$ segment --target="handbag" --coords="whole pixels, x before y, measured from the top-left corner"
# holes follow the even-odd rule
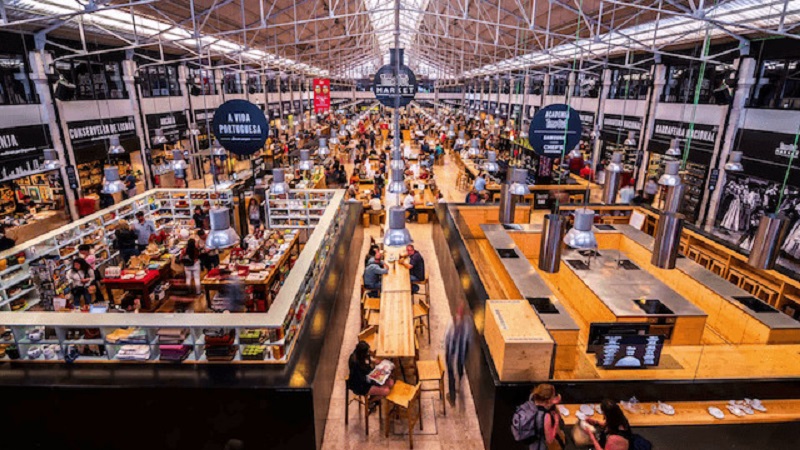
[[[571,434],[572,439],[575,445],[579,447],[585,447],[593,445],[591,438],[587,431],[582,428],[580,424],[576,424],[576,425],[572,427]]]

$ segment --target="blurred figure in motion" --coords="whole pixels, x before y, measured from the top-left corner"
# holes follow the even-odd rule
[[[458,374],[458,386],[460,388],[464,373],[464,366],[472,331],[472,324],[469,317],[465,316],[465,306],[462,302],[458,307],[456,314],[453,319],[453,323],[448,327],[445,338],[445,355],[448,375],[449,385],[448,399],[452,407],[455,404],[456,394],[456,380],[455,375]]]

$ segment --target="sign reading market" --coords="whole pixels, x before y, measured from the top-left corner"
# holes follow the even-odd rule
[[[418,84],[415,75],[411,69],[403,64],[403,49],[390,49],[390,63],[381,67],[376,74],[374,78],[373,87],[376,98],[383,105],[389,107],[403,107],[408,105],[414,98],[418,88]]]

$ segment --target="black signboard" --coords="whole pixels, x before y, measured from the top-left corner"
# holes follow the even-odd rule
[[[409,104],[414,98],[418,89],[418,84],[415,75],[411,69],[404,64],[403,57],[404,52],[403,49],[390,49],[390,63],[381,67],[375,75],[373,82],[373,91],[378,101],[385,106],[390,107],[398,106],[403,107]]]
[[[499,106],[500,112],[500,116],[506,117],[507,116],[508,116],[509,109],[509,105],[506,103],[501,103]]]
[[[292,105],[291,101],[283,101],[281,104],[282,111],[284,115],[288,115],[291,111]]]
[[[212,125],[213,133],[222,146],[233,153],[242,156],[250,155],[263,148],[269,133],[269,126],[263,112],[254,104],[244,100],[228,100],[216,110]]]
[[[270,118],[275,119],[273,118],[278,118],[280,115],[280,107],[281,107],[280,103],[273,103],[268,106],[268,109],[270,113]]]
[[[518,120],[520,117],[522,106],[523,105],[517,104],[513,104],[511,107],[511,117]]]
[[[619,133],[623,136],[627,136],[627,132],[630,131],[640,132],[642,125],[642,120],[640,117],[632,116],[625,116],[609,114],[605,114],[603,117],[603,121],[601,130],[604,132],[613,133]]]
[[[214,115],[215,109],[208,109],[194,110],[194,120],[198,127],[201,131],[201,134],[206,134],[207,129],[207,125],[210,125]]]
[[[582,128],[581,137],[586,140],[591,140],[591,134],[594,128],[595,120],[595,112],[578,111]]]
[[[596,354],[597,366],[607,369],[639,369],[645,367],[658,366],[664,343],[664,336],[656,335],[605,335],[601,349]]]
[[[496,114],[498,109],[498,102],[494,101],[490,101],[489,104],[489,114]]]
[[[77,164],[106,159],[108,155],[108,141],[110,137],[119,135],[121,146],[128,152],[138,151],[142,148],[135,127],[135,121],[133,116],[124,116],[104,119],[68,122],[67,127],[68,134],[74,153]]]
[[[0,129],[0,179],[5,179],[23,176],[27,173],[38,170],[40,163],[43,159],[43,150],[47,148],[52,147],[48,125],[33,125],[12,128]]]
[[[173,144],[179,141],[183,138],[184,134],[188,127],[188,122],[185,112],[181,111],[177,111],[168,113],[150,114],[145,116],[145,120],[147,124],[149,137],[151,142],[155,135],[155,131],[160,128],[163,131],[168,143]]]
[[[715,190],[719,179],[719,169],[716,168],[711,170],[709,177],[708,184],[707,188],[709,192],[711,192]]]
[[[299,100],[295,100],[294,103],[294,110],[295,114],[300,114],[301,108],[301,101]]]
[[[744,173],[767,180],[782,183],[786,173],[786,169],[792,154],[794,155],[789,181],[789,185],[800,186],[800,156],[795,145],[795,135],[768,132],[764,131],[745,129],[740,129],[737,134],[736,143],[736,150],[743,152],[743,159]]]
[[[77,175],[74,166],[70,165],[65,167],[66,175],[67,173],[68,183],[71,189],[79,189],[79,184]]]
[[[709,164],[714,148],[717,136],[718,127],[713,125],[695,124],[692,129],[689,123],[655,119],[653,133],[649,143],[648,150],[653,153],[663,154],[669,148],[670,142],[673,138],[679,138],[681,149],[685,151],[686,143],[690,133],[692,137],[689,154],[690,152],[689,160],[700,163]]]
[[[487,101],[482,101],[481,108],[481,110],[485,112],[486,111],[489,109],[489,102]]]
[[[559,157],[564,153],[572,149],[579,143],[581,135],[581,121],[577,111],[565,104],[552,104],[540,110],[531,121],[529,131],[529,142],[534,151],[541,156]]]

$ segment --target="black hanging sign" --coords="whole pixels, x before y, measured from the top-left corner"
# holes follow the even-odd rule
[[[76,172],[74,166],[70,165],[65,167],[66,175],[67,173],[68,183],[71,189],[79,189],[79,184]]]
[[[153,114],[149,114],[144,117],[148,128],[148,132],[151,142],[155,135],[155,131],[160,128],[164,133],[165,138],[167,139],[168,143],[173,144],[181,140],[188,127],[188,123],[186,115],[183,111],[176,111],[167,113]]]
[[[39,169],[39,165],[43,158],[43,150],[52,146],[48,125],[32,125],[4,129],[0,129],[0,179],[14,178]]]
[[[485,112],[489,109],[489,102],[485,100],[481,102],[481,110]]]
[[[538,111],[531,121],[529,131],[529,142],[534,151],[541,156],[554,157],[559,157],[564,153],[572,149],[579,143],[581,136],[581,123],[579,113],[568,105],[562,104],[552,104]]]
[[[642,120],[640,117],[632,116],[625,116],[609,114],[603,115],[602,131],[611,133],[624,132],[627,137],[627,131],[634,131],[638,133],[642,127]]]
[[[739,143],[735,149],[743,152],[743,160],[744,170],[746,174],[772,181],[782,183],[786,173],[790,158],[794,155],[791,172],[788,183],[795,186],[800,186],[800,158],[795,144],[795,135],[748,129],[739,129],[735,142]]]
[[[68,122],[67,127],[68,134],[74,153],[77,164],[106,159],[108,155],[108,146],[109,138],[113,136],[119,136],[121,145],[128,153],[141,150],[141,143],[136,131],[134,116],[123,116],[121,117],[107,118],[92,120]]]
[[[216,110],[212,124],[212,128],[214,135],[222,146],[233,153],[242,156],[250,155],[263,148],[269,133],[269,126],[265,116],[258,106],[245,100],[236,99],[227,101]]]
[[[381,67],[375,75],[373,85],[373,90],[378,101],[385,106],[390,107],[403,107],[409,104],[413,100],[418,89],[418,84],[415,75],[411,69],[404,65],[403,57],[404,49],[390,49],[390,63]]]
[[[582,128],[582,132],[581,134],[584,139],[589,140],[591,139],[591,134],[593,130],[594,126],[595,118],[595,112],[578,111]]]

